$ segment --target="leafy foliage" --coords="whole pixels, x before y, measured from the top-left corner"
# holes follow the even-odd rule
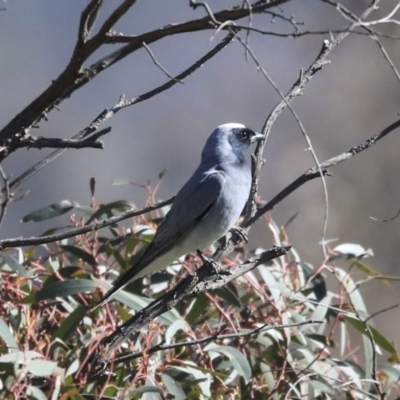
[[[317,270],[303,260],[293,248],[289,255],[257,268],[223,289],[201,295],[177,306],[152,322],[135,341],[126,341],[109,367],[110,375],[93,381],[91,374],[93,358],[100,340],[113,332],[116,326],[176,284],[183,275],[195,267],[196,259],[190,256],[160,273],[132,283],[115,296],[116,301],[100,309],[90,310],[113,279],[130,265],[150,240],[161,214],[154,212],[131,220],[131,227],[114,226],[51,244],[1,253],[1,257],[0,386],[1,398],[62,399],[220,399],[299,399],[376,398],[378,383],[386,393],[396,390],[400,375],[397,349],[377,328],[368,314],[360,289],[369,278],[380,276],[364,263],[364,258],[373,254],[359,245],[343,244],[333,249]],[[64,202],[75,206],[70,219],[76,228],[105,215],[111,216],[130,207],[127,202],[115,202],[107,205],[82,207],[73,202]],[[29,219],[56,217],[61,208],[51,205],[29,215]],[[268,225],[276,245],[288,240],[285,232],[269,221]],[[247,250],[239,249],[226,263],[234,264],[252,255]],[[356,270],[364,276],[358,283],[352,279]]]

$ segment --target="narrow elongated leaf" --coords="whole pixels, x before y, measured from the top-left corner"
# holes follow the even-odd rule
[[[342,255],[346,256],[350,258],[354,257],[357,258],[361,258],[369,256],[373,256],[373,251],[370,249],[364,249],[361,245],[357,244],[349,243],[345,243],[335,247],[333,250],[338,253]],[[334,255],[330,260],[331,262],[331,259],[336,257]]]
[[[27,222],[32,221],[37,222],[47,220],[64,214],[68,212],[74,208],[77,204],[69,200],[63,200],[58,203],[54,203],[44,207],[29,214],[23,217],[22,222]]]
[[[36,360],[31,360],[27,365],[26,367],[28,372],[36,376],[48,376],[52,375],[54,371],[57,366],[57,363],[53,361],[34,359]]]
[[[205,315],[209,301],[210,300],[206,297],[204,293],[202,293],[196,297],[190,305],[188,313],[185,318],[188,323],[191,324],[195,322],[197,318],[201,315]]]
[[[87,223],[87,224],[91,223],[94,219],[99,219],[105,215],[105,216],[110,217],[113,215],[113,210],[122,211],[129,209],[134,207],[133,204],[124,200],[119,200],[121,201],[117,201],[106,204],[102,204],[96,211],[89,219]]]
[[[79,369],[80,363],[79,359],[77,357],[68,367],[65,374],[66,377],[73,374]]]
[[[311,318],[313,320],[324,320],[325,317],[329,309],[329,305],[330,305],[332,299],[332,295],[326,295],[320,302],[314,311]]]
[[[190,361],[184,361],[181,367],[175,366],[165,372],[171,375],[174,370],[180,371],[193,376],[198,383],[200,389],[206,398],[211,398],[211,389],[212,375],[213,373],[210,369],[209,371],[203,368],[198,367],[194,362]]]
[[[227,287],[223,287],[215,291],[215,293],[222,297],[229,304],[233,305],[238,308],[241,309],[243,308],[243,304],[241,302],[238,297],[231,288]]]
[[[48,400],[47,396],[45,395],[43,391],[38,388],[34,386],[28,386],[26,390],[26,394],[31,397],[38,400]]]
[[[368,324],[368,326],[371,331],[373,339],[376,345],[381,347],[388,352],[392,354],[396,354],[396,349],[390,341],[381,333],[375,328]],[[355,318],[350,317],[346,317],[346,320],[361,333],[364,335],[368,335],[365,325],[365,323]]]
[[[28,274],[25,268],[12,256],[8,254],[1,254],[0,257],[0,269],[5,270],[7,270],[17,272],[23,277],[27,277],[29,275]]]
[[[270,366],[262,362],[260,364],[260,368],[263,374],[265,380],[267,384],[270,391],[274,388],[276,384],[273,372],[272,371]],[[273,400],[278,400],[279,398],[277,393],[276,393],[272,396]]]
[[[16,351],[0,356],[0,363],[25,363],[29,360],[37,358],[43,358],[42,354],[39,353],[35,351]]]
[[[62,245],[61,248],[67,252],[68,252],[72,254],[78,258],[81,259],[90,265],[93,266],[97,264],[95,259],[93,255],[78,247],[70,245]]]
[[[166,344],[170,344],[177,331],[181,330],[185,331],[185,332],[189,330],[189,327],[186,321],[182,319],[178,319],[170,325],[167,330],[165,336],[165,340]]]
[[[244,355],[240,351],[235,348],[227,346],[219,346],[213,343],[209,343],[204,349],[206,351],[216,352],[224,355],[231,361],[232,365],[236,371],[248,381],[251,378],[252,374],[251,368],[248,361]]]
[[[162,374],[162,376],[161,377],[170,395],[174,396],[174,400],[185,400],[186,398],[185,392],[184,392],[182,388],[173,378],[166,374]]]
[[[76,309],[63,321],[61,325],[54,334],[54,337],[64,340],[71,334],[80,323],[86,314],[88,308],[84,306],[81,306]]]
[[[0,337],[3,339],[9,350],[16,352],[18,349],[18,345],[13,336],[8,326],[4,320],[0,319]]]
[[[119,301],[123,303],[135,311],[139,311],[155,300],[139,296],[129,293],[124,290],[122,290],[115,294],[114,298]],[[180,316],[175,309],[172,309],[157,317],[158,321],[168,326],[177,320]],[[108,286],[111,287],[111,285]]]
[[[134,394],[151,393],[158,393],[162,395],[163,393],[162,389],[157,387],[158,386],[144,386],[142,387],[136,388],[129,392],[131,396],[132,395]]]
[[[42,289],[35,293],[35,297],[37,301],[41,300],[52,299],[59,297],[64,297],[87,292],[94,291],[98,286],[96,282],[90,280],[80,279],[69,279],[69,280],[57,282],[53,284],[46,286]]]

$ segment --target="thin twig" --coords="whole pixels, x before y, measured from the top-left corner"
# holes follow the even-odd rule
[[[237,35],[238,41],[244,46],[258,68],[262,73],[270,84],[286,104],[296,121],[307,143],[308,149],[311,153],[317,168],[320,174],[325,200],[325,211],[322,235],[322,239],[324,255],[326,258],[327,252],[326,253],[325,239],[329,214],[329,204],[327,187],[324,175],[320,166],[319,161],[308,134],[307,133],[303,124],[297,113],[292,106],[283,93],[275,83],[269,74],[261,64],[251,48]],[[257,196],[258,188],[258,184],[252,191],[254,205],[255,203],[255,197]],[[262,158],[261,160],[262,155],[260,152],[260,160],[263,164]],[[254,216],[255,211],[254,208],[252,211]],[[264,135],[267,133],[263,130]]]
[[[306,171],[306,172],[296,179],[266,204],[258,209],[254,216],[244,222],[242,226],[245,228],[253,224],[267,212],[271,210],[279,203],[290,194],[305,183],[320,176],[318,170],[314,167]],[[359,153],[371,147],[394,130],[400,127],[400,119],[386,128],[378,134],[369,138],[359,145],[353,147],[347,151],[329,159],[319,164],[325,176],[328,174],[328,168],[329,168],[345,161]]]
[[[212,341],[245,337],[252,337],[270,330],[290,328],[313,324],[320,324],[324,321],[313,320],[303,321],[304,322],[285,324],[277,324],[271,325],[265,324],[260,327],[251,330],[247,332],[242,332],[226,334],[216,334],[200,339],[168,344],[161,343],[143,351],[135,352],[128,355],[119,356],[114,359],[114,365],[141,357],[145,354],[152,354],[158,351],[169,350],[183,347],[187,347],[205,343]]]
[[[46,236],[25,238],[16,238],[0,240],[0,250],[11,247],[28,246],[49,243],[64,239],[73,237],[101,229],[126,219],[141,215],[163,207],[172,203],[175,197],[169,199],[144,208],[139,210],[129,210],[122,213],[120,215],[98,221],[89,225],[69,230],[68,231]]]
[[[375,221],[380,222],[386,222],[384,223],[394,221],[396,219],[400,216],[400,208],[395,215],[387,219],[385,219],[381,220],[371,216],[370,218]]]
[[[149,54],[152,60],[157,67],[169,78],[173,80],[177,79],[175,78],[170,74],[168,72],[158,61],[150,48],[147,44],[143,42],[143,46]],[[185,83],[181,80],[177,82],[179,82],[180,83]]]

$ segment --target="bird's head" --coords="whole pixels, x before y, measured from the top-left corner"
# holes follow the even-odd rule
[[[234,162],[238,159],[245,162],[247,150],[250,144],[266,138],[264,135],[255,132],[249,128],[242,124],[236,123],[228,123],[219,126],[215,129],[208,139],[202,153],[202,160],[212,159],[213,161],[224,162],[222,161]]]

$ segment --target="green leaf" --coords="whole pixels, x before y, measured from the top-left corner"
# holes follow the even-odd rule
[[[177,331],[182,330],[182,331],[187,332],[190,328],[186,321],[182,319],[178,319],[172,323],[168,328],[165,335],[165,340],[166,344],[170,344]]]
[[[260,364],[260,368],[263,374],[265,380],[268,386],[270,392],[274,388],[276,384],[273,372],[272,371],[270,366],[266,364],[261,362]],[[278,400],[279,398],[277,393],[276,392],[273,396],[273,400]]]
[[[20,351],[19,350],[0,356],[0,363],[17,363],[15,362],[22,363],[27,362],[27,360],[38,358],[42,358],[44,356],[43,355],[35,351]]]
[[[60,281],[49,285],[36,292],[35,297],[37,301],[41,300],[52,299],[59,297],[64,297],[87,292],[94,291],[99,285],[95,282],[90,280],[82,279],[71,279],[64,281]]]
[[[4,341],[8,348],[10,350],[14,352],[18,351],[18,345],[10,331],[9,327],[4,320],[0,319],[0,336]]]
[[[26,222],[31,221],[37,222],[47,220],[64,214],[73,209],[78,204],[68,200],[63,200],[62,202],[56,203],[51,204],[33,212],[23,217],[22,222]]]
[[[36,376],[48,376],[52,375],[54,371],[57,366],[57,362],[52,361],[35,359],[36,360],[31,360],[27,365],[26,367],[27,371]]]
[[[130,396],[131,395],[135,394],[150,393],[158,393],[162,395],[163,393],[162,389],[155,386],[144,386],[131,390],[133,391],[129,391]]]
[[[198,367],[194,362],[190,361],[183,361],[180,367],[174,366],[164,372],[172,375],[175,370],[182,372],[189,375],[192,375],[198,383],[198,385],[203,394],[207,399],[211,398],[212,394],[211,393],[211,389],[212,375],[219,375],[211,370],[207,370],[203,368]]]
[[[362,246],[358,244],[349,243],[345,243],[335,247],[333,250],[341,255],[345,256],[349,258],[362,258],[370,256],[373,256],[373,252],[371,249],[365,250]],[[330,261],[334,260],[337,256],[333,256],[328,260]]]
[[[73,374],[78,370],[80,365],[80,361],[79,358],[75,358],[73,362],[70,364],[66,370],[65,376],[67,377],[68,376]]]
[[[61,324],[61,325],[54,334],[53,337],[58,339],[64,340],[69,337],[69,336],[75,329],[80,323],[85,316],[87,311],[88,311],[88,307],[84,306],[79,306],[70,314],[68,316]]]
[[[388,352],[392,354],[396,354],[396,349],[393,345],[385,336],[372,326],[368,324],[368,326],[371,331],[372,336],[375,344],[379,346]],[[365,323],[356,318],[351,317],[347,316],[345,319],[354,327],[361,333],[369,338]]]
[[[330,294],[326,296],[321,300],[311,316],[311,320],[320,320],[318,321],[324,320],[325,317],[329,309],[330,304],[332,299],[332,295]]]
[[[17,272],[23,277],[28,277],[28,273],[24,267],[12,256],[8,254],[1,254],[0,257],[0,269],[5,270]]]
[[[96,219],[99,219],[105,215],[105,216],[110,217],[113,215],[113,210],[122,211],[124,211],[128,209],[134,208],[133,204],[124,200],[121,200],[113,202],[107,204],[103,204],[99,206],[99,207],[96,211],[89,219],[87,223],[88,224],[89,224]]]
[[[185,400],[186,398],[185,392],[182,389],[182,388],[173,378],[166,374],[162,374],[161,377],[167,389],[169,394],[173,395],[175,400]]]
[[[386,365],[380,366],[379,370],[385,374],[388,378],[390,382],[396,383],[400,381],[400,370],[394,366],[389,364],[384,364]]]
[[[28,386],[26,390],[26,394],[38,400],[48,400],[47,396],[45,395],[43,391],[38,388],[34,386]]]
[[[240,351],[235,348],[228,346],[220,346],[213,343],[209,343],[204,349],[205,351],[212,352],[216,352],[221,354],[227,357],[230,361],[234,369],[247,381],[252,377],[252,371],[248,361],[244,355]]]
[[[193,324],[197,319],[200,315],[206,315],[207,311],[207,306],[209,302],[209,300],[205,294],[201,293],[200,295],[196,296],[196,297],[188,308],[189,310],[188,314],[186,316],[186,320],[189,324]]]
[[[136,311],[139,311],[155,300],[153,299],[141,296],[135,295],[124,290],[118,291],[113,298],[114,299],[126,305],[130,308]],[[179,318],[181,317],[174,307],[173,309],[169,310],[163,314],[157,317],[157,321],[158,321],[169,326]],[[93,281],[89,281],[94,283],[96,287],[102,287],[108,290],[113,286],[109,281],[105,280],[100,280],[93,278]]]
[[[70,245],[63,245],[59,247],[61,248],[68,253],[72,254],[78,258],[81,259],[87,263],[92,266],[95,266],[97,263],[93,255],[78,247]]]
[[[243,305],[239,299],[237,293],[235,293],[235,290],[230,287],[226,286],[219,289],[215,291],[215,293],[222,297],[229,304],[241,309],[243,308]]]
[[[115,294],[114,298],[119,301],[138,312],[155,300],[139,296],[129,293],[124,290],[122,290]],[[157,317],[157,321],[158,321],[168,326],[177,320],[180,316],[175,309],[172,309]],[[107,282],[108,289],[112,286]]]

